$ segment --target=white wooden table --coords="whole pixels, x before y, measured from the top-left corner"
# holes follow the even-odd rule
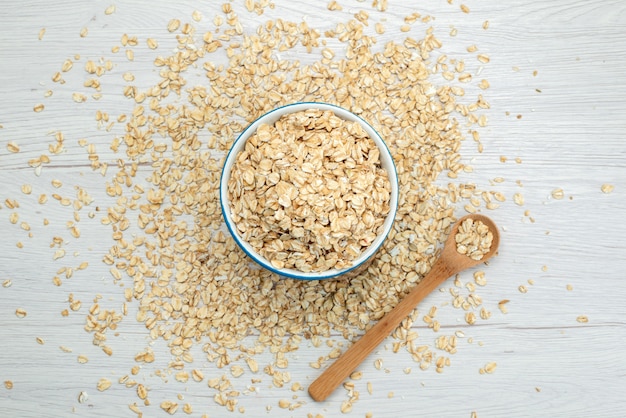
[[[479,292],[494,315],[488,320],[467,327],[462,312],[449,306],[449,294],[433,293],[424,304],[439,306],[438,318],[444,328],[466,333],[445,372],[421,371],[405,352],[391,353],[391,338],[362,366],[363,378],[355,383],[361,395],[349,415],[467,417],[527,416],[532,417],[623,417],[626,413],[626,103],[626,3],[618,0],[485,1],[467,0],[471,13],[461,13],[460,3],[388,1],[387,22],[398,22],[414,11],[432,15],[445,54],[462,57],[468,45],[475,44],[492,58],[481,74],[492,86],[484,93],[491,105],[488,126],[481,131],[484,153],[468,145],[462,155],[475,169],[468,177],[480,186],[501,191],[508,200],[490,214],[502,229],[501,254],[485,269],[489,283]],[[97,203],[106,201],[102,176],[90,170],[86,150],[77,144],[80,137],[95,143],[103,160],[116,158],[107,148],[112,136],[95,126],[94,116],[98,103],[73,104],[70,91],[50,80],[66,59],[108,59],[123,33],[135,35],[142,41],[157,34],[163,48],[173,47],[176,39],[164,29],[173,17],[199,25],[210,22],[221,7],[221,2],[171,2],[29,1],[4,3],[0,17],[0,282],[12,281],[0,290],[0,410],[3,417],[136,416],[127,405],[139,401],[134,391],[117,382],[133,368],[135,354],[152,344],[158,361],[145,367],[139,377],[150,390],[151,407],[141,407],[146,416],[168,416],[158,405],[167,398],[181,403],[176,416],[187,416],[181,409],[186,402],[195,408],[191,416],[237,416],[242,406],[246,416],[338,416],[347,393],[341,388],[324,403],[316,403],[303,391],[274,388],[265,378],[258,393],[240,395],[234,414],[217,405],[205,382],[178,383],[172,376],[158,377],[154,371],[167,366],[167,347],[151,341],[143,325],[128,316],[111,342],[115,354],[106,357],[84,330],[85,311],[98,293],[106,301],[120,301],[120,291],[102,261],[111,232],[96,217],[80,219],[81,239],[67,247],[66,263],[88,261],[89,267],[57,287],[51,282],[61,264],[53,259],[52,236],[67,234],[68,211],[54,201],[40,206],[35,199],[41,193],[54,194],[51,178],[61,179],[68,194],[75,183],[90,191]],[[329,13],[326,2],[279,1],[261,17],[246,12],[242,1],[232,2],[247,30],[272,16],[329,28],[362,9],[375,14],[370,1],[338,0],[345,10]],[[288,359],[292,381],[306,386],[320,373],[308,365],[322,353],[305,342]],[[39,174],[27,162],[45,152],[57,130],[66,136],[66,151]],[[138,56],[131,68],[148,84],[156,73],[151,60]],[[119,94],[123,84],[120,76],[117,84],[103,89],[107,105],[129,106]],[[437,335],[418,320],[414,325],[424,343],[431,346]],[[63,318],[69,293],[83,301],[82,309]],[[200,358],[196,365],[209,377],[222,375],[213,364]],[[62,74],[70,85],[81,86],[84,76],[81,69]],[[52,104],[57,99],[69,104],[34,113],[37,103]],[[294,411],[278,407],[279,399],[305,403]],[[102,376],[114,381],[110,389],[100,393],[95,386]],[[493,361],[498,365],[494,373],[482,375],[478,370]],[[400,32],[389,30],[379,42],[392,40]],[[414,25],[415,38],[423,34],[427,24]],[[20,226],[21,221],[31,224],[32,239]],[[497,309],[498,302],[507,299],[508,314]],[[25,183],[34,187],[30,197],[20,190]],[[20,153],[8,152],[9,141],[19,145]],[[21,207],[12,210],[6,199],[17,199]],[[523,206],[513,203],[516,192],[524,196]],[[190,18],[196,9],[204,16],[199,23]],[[554,189],[563,189],[564,199],[553,198]],[[610,194],[600,190],[605,183],[615,187]],[[382,371],[374,368],[374,359],[383,359]],[[10,222],[12,212],[20,213],[17,225]],[[244,392],[249,380],[239,380],[239,389]],[[15,310],[24,309],[28,316],[19,319]],[[77,361],[79,354],[89,357],[85,365]],[[448,36],[452,26],[459,30],[456,37]],[[104,13],[114,3],[115,13]],[[124,63],[114,70],[122,75]],[[48,89],[56,93],[45,99]],[[88,397],[79,402],[81,391]],[[486,19],[490,29],[481,28]]]

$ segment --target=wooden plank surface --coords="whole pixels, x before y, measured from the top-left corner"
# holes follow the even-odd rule
[[[446,333],[462,330],[465,335],[445,372],[422,371],[406,352],[393,353],[391,337],[362,365],[363,379],[353,381],[360,395],[348,416],[470,417],[474,411],[478,417],[569,417],[573,416],[622,417],[626,410],[626,222],[626,27],[626,3],[619,1],[466,1],[471,13],[461,13],[459,2],[390,2],[388,11],[377,15],[370,1],[339,0],[342,12],[329,12],[327,2],[277,1],[260,16],[246,12],[242,1],[232,2],[247,30],[268,19],[280,17],[326,30],[361,10],[368,10],[373,22],[383,18],[388,30],[378,37],[380,45],[397,38],[404,17],[416,11],[436,17],[433,22],[412,26],[416,39],[432,24],[447,55],[463,57],[471,43],[488,53],[492,62],[483,66],[472,60],[467,66],[492,86],[484,93],[490,104],[488,126],[481,130],[482,154],[468,139],[461,156],[475,168],[461,179],[500,191],[508,198],[499,209],[487,213],[502,227],[502,252],[485,270],[489,284],[479,291],[493,317],[468,327],[460,310],[451,308],[448,292],[434,292],[424,304],[439,307],[437,317]],[[150,407],[141,406],[146,416],[170,416],[158,407],[162,400],[176,400],[181,406],[175,416],[186,416],[181,405],[193,404],[193,416],[316,416],[338,416],[347,391],[340,389],[322,404],[309,399],[304,388],[321,373],[308,365],[329,352],[327,347],[317,348],[304,339],[299,349],[289,355],[290,383],[277,389],[265,375],[257,386],[246,375],[235,382],[241,394],[234,414],[216,404],[206,382],[177,383],[172,373],[159,378],[155,371],[168,368],[168,349],[162,341],[152,342],[144,327],[129,314],[110,343],[114,353],[110,358],[92,343],[92,336],[84,331],[86,308],[97,294],[105,304],[120,305],[120,286],[114,283],[101,259],[110,246],[110,230],[84,209],[80,222],[81,238],[70,242],[63,265],[90,264],[58,288],[51,283],[61,264],[53,260],[52,237],[65,235],[73,212],[53,201],[41,206],[35,200],[40,193],[55,194],[51,179],[62,180],[61,194],[71,195],[76,185],[89,190],[100,205],[111,203],[103,186],[103,177],[90,169],[85,148],[78,145],[80,137],[96,144],[101,160],[115,163],[117,156],[109,149],[112,133],[98,128],[93,119],[98,108],[108,109],[113,116],[129,110],[129,102],[121,96],[124,71],[133,71],[141,88],[150,86],[158,77],[149,53],[137,53],[132,63],[110,49],[125,34],[159,39],[159,50],[170,52],[177,41],[165,28],[172,17],[193,23],[192,13],[198,9],[207,23],[221,10],[221,3],[145,1],[115,4],[115,13],[104,14],[113,2],[60,0],[54,3],[32,0],[5,4],[0,11],[0,185],[0,282],[10,279],[13,285],[0,288],[0,409],[6,417],[135,416],[127,405],[139,401],[134,389],[117,382],[133,368],[135,355],[150,346],[161,355],[140,374],[141,382],[150,388]],[[86,77],[82,69],[63,73],[65,87],[50,80],[66,59],[75,59],[81,67],[88,60],[113,59],[115,77],[104,78],[102,100],[73,103],[71,86],[81,86]],[[27,161],[45,153],[58,130],[66,136],[66,151],[37,175]],[[194,366],[213,378],[223,374],[196,349]],[[412,325],[425,345],[432,345],[438,335],[419,320]],[[70,293],[83,301],[82,310],[62,317]],[[103,376],[114,382],[110,390],[99,392],[95,385]],[[304,403],[296,410],[279,408],[280,399]],[[498,363],[494,374],[482,374],[478,371],[490,362]],[[5,199],[17,199],[21,207],[11,211]],[[498,302],[507,299],[508,314],[498,311]],[[19,188],[31,183],[33,194],[26,197]],[[8,142],[19,144],[20,153],[8,152]],[[524,195],[524,206],[513,203],[515,193]],[[32,238],[19,226],[22,221],[31,225]],[[259,364],[270,362],[270,353],[259,355]],[[612,193],[601,192],[603,183],[615,186]],[[563,189],[564,199],[553,198],[554,189]],[[18,224],[9,221],[11,212],[19,212]],[[40,102],[47,107],[39,114],[32,110]],[[27,310],[26,318],[16,317],[18,307]],[[81,353],[90,359],[85,365],[76,360]],[[302,391],[290,391],[296,381],[304,387]],[[470,281],[472,271],[460,276],[462,282]],[[260,387],[257,393],[245,393],[248,386]],[[89,396],[84,403],[77,401],[81,391]],[[459,31],[455,37],[448,36],[452,26]],[[86,37],[80,38],[81,28],[89,29]],[[305,55],[288,58],[311,60]],[[382,360],[380,371],[373,363]]]

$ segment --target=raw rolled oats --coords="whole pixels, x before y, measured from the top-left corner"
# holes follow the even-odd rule
[[[348,339],[378,319],[429,272],[445,230],[455,221],[455,210],[469,201],[468,209],[477,212],[482,192],[473,185],[459,183],[458,175],[472,170],[461,162],[461,145],[467,125],[480,152],[480,127],[487,125],[487,117],[479,113],[490,105],[482,96],[472,99],[465,89],[474,85],[486,90],[490,85],[460,61],[445,56],[432,28],[417,39],[407,35],[417,33],[419,20],[426,23],[430,17],[408,16],[404,30],[382,19],[368,27],[369,12],[358,13],[326,30],[284,19],[268,20],[254,28],[245,27],[236,14],[245,11],[234,2],[225,2],[213,18],[195,26],[176,18],[164,24],[178,47],[153,58],[160,80],[146,89],[140,72],[122,72],[125,81],[122,92],[132,107],[116,118],[104,110],[96,113],[96,126],[106,132],[123,123],[123,135],[112,135],[109,147],[116,154],[117,164],[105,162],[96,151],[96,144],[79,139],[91,167],[105,179],[105,191],[113,200],[109,207],[94,208],[89,214],[111,228],[114,242],[103,259],[115,284],[124,285],[122,314],[94,303],[86,315],[85,329],[108,356],[114,353],[105,341],[127,314],[126,303],[135,305],[137,320],[144,324],[151,338],[166,340],[174,359],[171,366],[178,381],[204,381],[204,375],[194,370],[187,376],[182,369],[193,370],[190,348],[199,343],[211,366],[240,373],[246,363],[257,385],[267,374],[276,388],[291,380],[280,355],[297,349],[303,336],[319,347],[332,332]],[[302,282],[284,279],[252,266],[223,228],[217,187],[225,153],[246,125],[275,107],[299,101],[322,101],[343,107],[365,118],[386,140],[398,169],[400,196],[397,218],[389,237],[367,270],[349,281]],[[423,370],[433,366],[440,372],[450,359],[435,355],[432,346],[417,336],[408,320],[394,336]],[[271,183],[282,192],[271,196],[276,223],[299,220],[286,215],[302,197],[285,184],[289,180],[272,174],[273,162],[266,179],[247,173],[240,179]],[[232,381],[207,374],[208,387],[215,390],[214,402],[234,412],[240,392]],[[98,79],[114,69],[113,61],[104,58],[84,63],[89,84],[74,86],[76,91],[105,89]],[[62,140],[50,144],[50,154],[28,160],[38,176],[52,158],[62,158]],[[269,348],[278,359],[273,367],[260,366],[253,357]],[[146,54],[155,53],[169,40],[146,37]],[[134,357],[146,370],[157,354],[148,349]],[[125,65],[132,69],[134,52],[115,44],[110,51],[126,53]],[[311,364],[318,368],[341,351],[337,347]],[[269,2],[245,2],[248,9],[259,15]],[[75,210],[73,199],[50,193],[64,207]],[[178,402],[154,402],[169,413],[177,412]],[[504,195],[496,193],[484,200],[487,206],[504,201]],[[51,75],[59,89],[65,82],[63,70]],[[444,74],[444,85],[434,85],[430,77],[435,73]],[[79,107],[87,104],[87,95],[71,95]],[[371,7],[383,13],[388,1],[376,0]],[[71,267],[55,275],[54,283],[60,285],[63,272],[69,279]],[[201,81],[192,80],[192,68],[204,71]],[[377,44],[376,34],[384,34],[395,40]],[[121,38],[125,48],[138,43],[127,35]],[[282,406],[293,410],[301,404],[285,399]],[[303,62],[288,59],[293,54],[308,54]],[[446,349],[457,349],[453,339],[441,342]],[[251,347],[242,342],[252,334],[258,337]],[[18,144],[9,141],[7,151],[20,152]],[[374,232],[379,217],[366,217]],[[110,380],[99,381],[98,391],[110,387]],[[246,201],[249,210],[262,206],[258,202]],[[341,6],[333,0],[327,8],[340,11]],[[341,232],[353,226],[336,222]],[[80,230],[73,224],[72,236],[78,239]],[[111,16],[117,10],[111,5],[104,13]],[[137,395],[143,402],[144,391],[137,386]],[[120,384],[135,386],[135,381],[126,380]],[[34,106],[35,112],[44,110],[44,104]],[[136,403],[128,407],[141,415]],[[261,158],[258,170],[268,168]],[[39,202],[45,204],[48,196],[41,194]],[[490,57],[480,56],[479,63],[486,63]],[[428,325],[438,332],[437,320]],[[339,262],[332,255],[323,262]],[[474,306],[467,299],[460,306]],[[277,246],[274,253],[286,252]]]
[[[461,223],[456,234],[455,239],[458,252],[467,256],[475,260],[481,260],[491,249],[493,239],[493,235],[488,226],[480,221],[469,218]]]
[[[349,266],[376,238],[390,209],[390,181],[380,162],[380,151],[359,123],[343,120],[331,111],[312,109],[282,116],[273,126],[262,124],[248,140],[244,150],[238,154],[228,183],[229,201],[233,220],[238,231],[247,242],[276,268],[294,268],[305,272],[344,268]]]
[[[102,392],[107,390],[111,387],[112,383],[109,379],[105,378],[101,378],[97,383],[96,388],[97,386],[97,390]]]

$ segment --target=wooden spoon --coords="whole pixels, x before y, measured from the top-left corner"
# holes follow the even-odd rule
[[[483,215],[473,214],[459,219],[454,225],[441,253],[439,258],[432,267],[430,271],[408,295],[370,329],[310,385],[308,391],[311,397],[317,401],[324,401],[360,364],[413,310],[421,300],[448,278],[457,273],[486,261],[496,253],[499,243],[499,233],[496,225],[491,219]],[[475,260],[458,252],[455,238],[460,225],[468,218],[481,222],[487,226],[494,237],[489,250],[480,260]]]

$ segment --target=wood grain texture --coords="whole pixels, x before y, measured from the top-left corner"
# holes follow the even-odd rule
[[[447,55],[461,57],[472,43],[491,56],[489,65],[467,60],[469,70],[490,82],[491,88],[483,93],[490,103],[488,126],[480,132],[485,151],[479,154],[470,140],[464,145],[463,158],[475,168],[461,179],[501,191],[508,198],[499,209],[488,213],[501,228],[501,251],[486,271],[488,284],[479,292],[493,316],[472,326],[465,325],[464,311],[451,308],[448,286],[424,299],[424,307],[437,306],[442,330],[436,334],[420,320],[412,326],[427,345],[440,335],[462,330],[465,335],[444,373],[421,369],[403,349],[393,354],[390,338],[369,357],[383,361],[380,371],[367,361],[360,368],[364,378],[353,382],[360,395],[349,416],[407,416],[469,417],[473,411],[480,417],[622,417],[626,408],[626,239],[626,71],[626,4],[620,0],[486,1],[466,1],[471,13],[461,14],[458,3],[392,1],[384,19],[389,30],[379,37],[379,45],[394,38],[405,16],[415,11],[437,17],[432,23]],[[133,417],[127,404],[138,401],[134,391],[116,382],[130,371],[136,354],[149,346],[160,354],[151,368],[165,370],[171,358],[163,341],[152,342],[142,324],[135,323],[133,306],[118,335],[109,339],[115,355],[109,357],[91,343],[91,336],[84,331],[84,311],[61,316],[70,292],[87,304],[98,294],[112,307],[119,309],[119,285],[114,284],[101,260],[111,243],[110,230],[81,211],[81,240],[68,240],[64,262],[54,262],[50,243],[55,235],[69,236],[66,227],[73,214],[52,199],[45,205],[35,203],[39,193],[73,195],[76,184],[94,193],[94,206],[106,207],[112,200],[104,192],[102,175],[90,170],[85,149],[76,144],[82,137],[95,144],[101,159],[115,164],[116,154],[108,148],[112,136],[124,130],[120,123],[109,132],[95,125],[95,112],[101,108],[116,116],[129,110],[129,102],[121,97],[124,71],[134,71],[145,88],[158,77],[149,56],[138,47],[133,65],[111,50],[124,32],[139,38],[156,37],[163,51],[171,51],[177,44],[165,27],[173,16],[191,22],[191,13],[198,8],[209,22],[222,3],[142,1],[116,4],[117,11],[108,17],[103,11],[114,2],[61,0],[54,3],[32,0],[6,3],[0,10],[0,252],[0,282],[11,278],[12,287],[0,287],[0,409],[6,417]],[[339,407],[346,397],[341,388],[323,403],[315,403],[302,391],[272,387],[266,375],[258,392],[238,398],[245,416],[340,416]],[[306,21],[325,30],[362,9],[372,10],[370,1],[340,1],[345,10],[330,14],[324,2],[276,0],[263,16],[249,15],[237,1],[242,20],[251,28],[272,17]],[[181,398],[195,407],[192,416],[232,416],[213,402],[215,391],[202,384],[184,384],[150,373],[141,373],[153,404],[145,408],[146,416],[170,416],[157,407],[161,400]],[[72,88],[85,82],[82,69],[64,74],[68,82],[63,86],[50,81],[65,59],[80,55],[78,67],[88,60],[112,59],[116,70],[103,79],[103,98],[80,104],[71,102]],[[320,373],[308,364],[329,353],[330,347],[315,347],[307,340],[289,358],[290,379],[306,388]],[[66,152],[36,175],[26,162],[46,152],[52,134],[62,130],[67,140]],[[51,282],[61,265],[77,265],[86,260],[90,266],[56,288]],[[8,198],[18,199],[20,220],[30,223],[32,236],[9,220]],[[194,359],[207,376],[230,374],[204,359],[198,348]],[[305,404],[294,411],[278,408],[278,401],[296,396]],[[95,383],[104,376],[115,382],[110,391],[98,392]],[[242,393],[255,376],[248,374],[237,381]],[[494,374],[478,373],[489,361],[498,363]],[[19,191],[22,184],[31,184],[34,192],[28,197]],[[562,187],[566,198],[557,201],[550,192]],[[20,153],[7,152],[8,141],[19,143]],[[509,299],[507,314],[498,311],[498,301]],[[513,204],[514,193],[524,194],[524,206]],[[427,25],[414,25],[415,38],[421,36]],[[616,188],[606,195],[599,188],[607,182]],[[32,110],[37,103],[45,103],[45,111],[37,115]],[[65,186],[54,190],[49,181],[59,178]],[[25,319],[15,317],[17,307],[29,312]],[[89,356],[88,364],[77,364],[79,353]],[[89,394],[87,403],[77,402],[81,390]],[[472,270],[458,277],[464,283],[471,280]],[[259,357],[260,364],[269,364],[269,353]],[[84,26],[90,30],[86,38],[78,36]],[[589,317],[587,324],[576,321],[581,314]],[[448,36],[451,26],[458,29],[457,37]],[[41,28],[47,28],[42,41],[37,39]],[[371,11],[372,22],[384,17]],[[486,19],[491,23],[487,31],[480,26]],[[2,383],[9,380],[15,385],[9,390]],[[55,94],[44,99],[49,88]],[[309,60],[305,55],[289,58]]]

